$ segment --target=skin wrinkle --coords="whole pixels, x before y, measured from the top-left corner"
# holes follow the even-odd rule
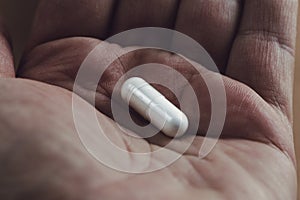
[[[101,198],[110,199],[114,197],[118,197],[134,199],[149,199],[153,198],[160,199],[180,199],[184,198],[193,199],[197,199],[200,197],[204,199],[212,199],[212,197],[220,199],[250,199],[261,192],[262,197],[258,199],[295,199],[295,194],[294,165],[290,160],[285,158],[285,154],[292,157],[293,155],[290,125],[285,119],[286,115],[265,101],[250,88],[261,90],[258,85],[265,82],[267,86],[272,85],[277,85],[279,89],[277,95],[285,95],[285,98],[290,98],[291,95],[287,95],[290,91],[282,91],[291,84],[284,80],[290,81],[288,65],[289,61],[288,53],[278,53],[278,49],[283,52],[278,45],[278,41],[265,41],[269,45],[260,46],[261,40],[253,39],[250,41],[244,41],[242,46],[250,48],[244,50],[249,52],[241,56],[241,50],[237,48],[238,52],[230,54],[235,55],[243,62],[239,63],[229,58],[229,74],[233,79],[226,78],[225,85],[228,89],[228,99],[233,101],[228,106],[232,106],[233,112],[236,112],[236,106],[244,100],[244,113],[234,113],[229,119],[237,120],[245,115],[251,119],[249,125],[253,123],[254,128],[253,132],[249,131],[245,131],[244,125],[233,127],[238,124],[229,123],[230,132],[232,135],[227,139],[221,138],[218,143],[215,150],[210,154],[216,156],[207,158],[211,162],[201,161],[196,157],[192,157],[193,151],[197,151],[201,145],[197,142],[193,143],[189,151],[184,155],[184,159],[188,158],[192,160],[195,168],[203,171],[198,174],[205,176],[204,180],[199,179],[186,174],[188,169],[184,169],[184,164],[177,162],[172,166],[173,173],[162,170],[158,172],[141,176],[134,176],[128,181],[122,181],[125,177],[120,173],[114,172],[91,160],[87,152],[82,149],[80,150],[81,154],[71,155],[67,152],[63,152],[65,157],[62,158],[60,154],[53,154],[53,159],[46,161],[66,169],[70,172],[67,176],[64,171],[58,170],[57,173],[63,177],[73,176],[80,177],[83,183],[82,185],[79,184],[80,180],[66,179],[59,184],[64,183],[66,187],[59,188],[52,186],[51,177],[44,176],[45,188],[38,188],[26,197],[39,199],[51,198],[55,194],[65,194],[62,198],[69,199],[79,199],[92,200]],[[47,138],[39,138],[44,142],[50,142],[58,145],[56,141],[61,145],[68,149],[73,150],[72,143],[59,142],[61,133],[72,133],[69,135],[61,134],[70,137],[71,141],[75,140],[74,136],[76,132],[71,117],[65,114],[71,111],[67,109],[71,101],[70,97],[65,96],[66,93],[70,94],[66,89],[70,89],[73,83],[70,79],[72,73],[76,74],[78,66],[80,65],[80,56],[85,57],[89,48],[92,48],[89,42],[94,38],[90,38],[77,46],[78,40],[69,41],[61,40],[61,47],[45,45],[45,48],[40,48],[33,53],[27,54],[27,59],[22,65],[28,65],[28,68],[19,74],[20,77],[27,75],[27,78],[34,79],[46,82],[50,81],[54,84],[60,85],[61,89],[51,86],[45,87],[45,84],[39,84],[33,81],[31,85],[38,85],[35,90],[28,86],[28,82],[23,80],[18,79],[7,82],[0,82],[1,89],[5,94],[8,104],[4,106],[9,110],[16,107],[10,99],[16,98],[22,99],[30,97],[34,98],[36,93],[43,96],[39,104],[31,108],[28,104],[18,108],[24,112],[31,112],[30,109],[38,110],[47,114],[14,123],[32,127],[32,135],[39,135],[41,128],[45,128],[44,125],[36,122],[45,120],[52,122],[44,124],[58,128],[47,128],[48,134],[52,135],[53,141],[47,141]],[[245,8],[254,7],[253,5],[259,4],[259,8],[266,11],[271,5],[274,10],[269,17],[265,13],[260,20],[251,20],[257,25],[265,23],[270,23],[276,19],[276,23],[272,23],[271,31],[276,31],[277,22],[286,22],[284,30],[293,31],[290,24],[293,13],[289,6],[286,5],[288,1],[282,1],[279,5],[277,0],[250,0],[245,3]],[[106,127],[107,133],[115,142],[116,140],[121,147],[125,140],[130,143],[133,147],[137,147],[137,151],[144,151],[143,147],[160,148],[152,143],[145,143],[142,145],[135,141],[127,141],[123,136],[124,133],[114,129],[116,124],[98,112],[102,120],[98,120],[101,126]],[[162,52],[150,51],[143,55],[150,54],[149,61],[156,59],[164,64],[169,64],[177,70],[189,77],[194,72],[181,68],[186,65]],[[92,31],[95,23],[86,22],[83,30],[80,26],[77,31],[72,24],[72,21],[78,21],[76,17],[80,18],[81,14],[72,16],[71,21],[64,17],[67,11],[61,12],[56,12],[60,19],[65,19],[65,27],[72,27],[64,33],[71,35],[79,33],[83,35],[98,35]],[[45,23],[42,18],[34,27],[45,27],[51,31],[38,32],[42,29],[34,29],[36,38],[32,38],[31,42],[46,39],[58,37],[63,37],[60,35],[53,35],[53,30],[61,30],[57,24]],[[136,58],[141,61],[145,61],[139,57],[140,53],[134,53],[133,55],[122,58],[122,63],[116,63],[117,68],[110,71],[113,80],[121,69],[127,64],[131,67],[135,64],[141,62],[132,62]],[[96,12],[96,10],[102,8],[100,4],[96,4],[91,0],[85,2],[84,10],[94,10],[97,15],[102,12]],[[77,170],[71,165],[74,160],[85,164],[95,170],[94,171],[89,168],[84,168],[87,170]],[[184,183],[191,181],[191,178],[195,178],[195,183],[202,184],[206,182],[210,182],[212,186],[208,188],[194,185],[191,187]],[[245,73],[254,82],[249,82],[247,87],[234,80],[244,81],[246,76],[236,76]],[[75,57],[74,62],[68,63],[66,67],[65,63],[60,63],[64,69],[60,71],[58,60],[63,60],[64,56],[68,57],[68,62],[73,61],[69,58]],[[73,0],[71,4],[69,0],[59,2],[65,2],[65,8],[69,8],[70,5],[81,5],[83,1]],[[178,142],[169,153],[179,153],[183,143]],[[262,137],[269,137],[275,145],[269,143],[265,144],[258,142]],[[33,170],[25,165],[20,165],[19,174],[23,174],[28,170]],[[242,100],[244,94],[251,93],[258,98]],[[106,83],[102,83],[108,90],[113,83],[108,75]],[[225,34],[224,31],[234,32],[232,27],[227,26],[218,38],[223,38]],[[263,98],[268,93],[271,95],[276,95],[275,91],[269,92],[258,91]],[[46,14],[42,9],[47,8],[48,1],[44,0],[44,6],[39,8],[38,12]],[[272,55],[262,54],[256,57],[257,50],[266,51]],[[101,186],[97,191],[97,185],[108,185],[113,182],[114,184],[106,188],[106,192]],[[289,11],[288,16],[273,16],[276,14]],[[34,170],[32,176],[34,178],[39,176],[40,170]],[[14,122],[19,115],[14,118],[8,115],[6,120]],[[48,70],[49,75],[40,77],[39,70],[42,70],[45,74]],[[266,65],[267,71],[260,67],[247,71],[249,68]],[[275,69],[284,64],[287,69],[283,70],[277,70]],[[163,162],[164,157],[159,158],[155,158],[154,162]],[[246,13],[253,13],[257,16],[262,12],[250,12],[244,9]],[[285,7],[278,12],[274,12],[277,7]],[[28,72],[32,66],[36,67],[28,76]],[[11,85],[9,89],[4,89],[1,85]],[[20,147],[20,156],[24,155],[24,149]],[[31,149],[29,151],[38,152],[41,151],[37,146],[35,150]],[[152,9],[148,1],[145,8]],[[56,67],[57,73],[51,69],[52,65]],[[56,113],[52,113],[49,115],[48,111],[54,109]],[[47,167],[43,168],[45,174],[49,172]],[[40,148],[47,152],[47,145]],[[105,91],[98,91],[98,95],[103,95]],[[214,10],[215,8],[207,6],[207,10]],[[275,53],[269,49],[276,46]],[[254,137],[253,140],[246,138],[247,135]],[[54,102],[61,107],[52,107]],[[22,184],[18,184],[14,187],[22,188]],[[280,100],[282,97],[275,96],[274,99]],[[179,183],[182,177],[184,187]],[[245,151],[240,153],[242,144]],[[165,19],[159,19],[156,23],[160,21],[169,21]],[[32,186],[31,179],[26,182]],[[235,16],[238,11],[234,9],[233,13]],[[88,105],[88,103],[82,100],[83,105]],[[214,34],[210,34],[211,38],[216,38]],[[17,198],[21,194],[12,194]],[[66,73],[66,76],[60,75],[58,73]],[[98,107],[107,105],[108,101]],[[175,6],[166,4],[169,8]],[[245,36],[240,39],[249,38],[249,36]],[[234,64],[235,70],[232,70],[232,64]],[[65,77],[70,80],[64,82]],[[254,189],[256,193],[248,191]],[[65,159],[70,162],[66,165]],[[58,178],[56,184],[62,179]],[[47,16],[49,20],[54,18]],[[242,21],[240,26],[246,23]],[[24,127],[20,127],[20,133]],[[230,154],[228,148],[232,148]],[[38,164],[43,161],[37,160]],[[149,192],[153,195],[148,197]],[[163,8],[162,10],[168,10],[168,8]],[[272,62],[274,58],[279,59]],[[85,120],[87,126],[90,124]],[[230,74],[234,71],[237,74]],[[198,88],[201,94],[202,89]],[[241,134],[243,137],[236,137]],[[247,55],[252,55],[248,59]],[[282,78],[282,73],[286,78]],[[85,90],[81,93],[89,92]],[[13,134],[8,131],[8,135]],[[27,140],[32,140],[29,136]],[[233,142],[229,140],[235,138]],[[32,146],[28,144],[28,149]],[[103,24],[107,23],[104,19]],[[248,102],[249,107],[245,106]],[[101,30],[106,33],[107,30]],[[277,44],[272,46],[273,42]],[[49,188],[46,188],[48,182]],[[223,53],[227,53],[225,49]],[[61,160],[57,159],[57,155]],[[113,186],[113,190],[109,189]],[[286,103],[291,102],[287,100]]]
[[[186,156],[186,158],[192,167],[196,170],[198,174],[202,174],[204,180],[205,178],[205,173],[202,173],[203,170],[206,171],[203,169],[202,169],[196,165],[194,164],[195,160],[195,157],[191,156]],[[216,183],[211,183],[211,181],[207,180],[206,181],[208,185],[209,183],[209,188],[213,188],[212,189],[217,191],[221,193],[224,198],[224,194],[220,187],[217,187]],[[202,166],[203,164],[203,166],[208,163],[213,163],[213,161],[215,160],[211,159],[214,157],[211,155],[208,156],[200,160]],[[211,164],[213,165],[215,164]],[[225,197],[224,199],[226,199]]]
[[[244,12],[243,21],[235,43],[235,47],[242,46],[242,41],[252,40],[256,40],[256,49],[266,48],[267,51],[272,52],[270,51],[276,52],[278,47],[279,50],[288,52],[293,57],[289,60],[293,59],[295,44],[295,23],[296,19],[295,10],[297,1],[288,1],[286,0],[282,1],[274,0],[274,2],[264,0],[260,1],[256,0],[245,1],[245,5],[247,8]],[[255,82],[250,80],[251,81],[245,82],[260,94],[264,93],[265,88],[256,87],[258,83],[263,82],[259,80]],[[232,66],[229,68],[234,68],[237,72],[232,72],[235,70],[229,70],[228,74],[232,77],[241,80],[242,72],[238,71],[236,66]],[[274,53],[267,56],[263,57],[272,61],[276,56]],[[277,18],[271,26],[269,21],[276,16]],[[277,44],[273,46],[261,45],[264,44],[269,44],[270,42]],[[278,94],[273,98],[271,93],[271,99],[280,99]],[[259,64],[257,66],[253,66],[253,68],[265,68]],[[263,97],[270,102],[270,98],[264,94]],[[233,60],[233,56],[231,56],[231,61],[228,65],[237,65],[234,63],[230,64]],[[274,105],[283,105],[279,102],[273,102]],[[255,16],[253,10],[257,9],[257,13]],[[254,74],[254,72],[249,72],[248,76]],[[245,77],[247,73],[250,70],[245,70]],[[255,21],[262,21],[256,25]],[[275,75],[281,75],[278,71]],[[276,83],[281,80],[277,78]],[[237,48],[232,50],[236,52]],[[284,88],[287,87],[281,84]],[[288,63],[291,67],[293,65]],[[243,45],[247,46],[247,43]],[[274,79],[268,79],[272,81]],[[289,107],[288,110],[292,110]],[[264,84],[268,85],[269,83]],[[283,79],[282,75],[281,79]]]
[[[282,108],[282,112],[283,110],[286,114],[287,113],[289,112],[286,110],[290,110],[290,108],[287,108],[286,99],[286,98],[282,96],[278,96],[279,92],[275,91],[275,89],[271,83],[269,85],[269,83],[267,84],[257,85],[254,87],[252,87],[253,90],[258,91],[259,91],[260,94],[265,93],[264,98],[266,101],[275,105],[280,105],[279,108]],[[254,77],[245,77],[245,81],[244,82],[245,84],[249,84],[249,82],[255,82],[255,81],[259,83],[260,82],[260,77],[257,77],[258,80]],[[270,80],[272,80],[272,77],[270,77]],[[280,100],[281,101],[276,101],[276,100]],[[244,75],[246,76],[246,74]],[[281,92],[280,94],[282,94]],[[267,94],[269,95],[266,95]]]
[[[207,187],[209,187],[209,185],[202,176],[197,170],[194,165],[192,165],[187,157],[181,157],[180,159],[184,161],[190,167],[185,171],[187,171],[186,173],[190,174],[190,176],[191,178],[187,180],[185,184],[187,184],[186,187],[191,186],[195,189],[196,189],[202,186]],[[202,182],[200,186],[198,182],[197,182],[199,179],[203,181],[203,184]],[[184,181],[183,179],[182,181]]]
[[[60,39],[67,37],[81,36],[98,38],[99,39],[104,39],[109,25],[108,20],[112,11],[114,2],[111,0],[100,0],[102,1],[94,0],[85,1],[75,0],[52,0],[50,4],[47,0],[41,0],[38,5],[37,11],[44,10],[43,12],[37,12],[33,25],[33,29],[38,30],[33,32],[32,32],[29,43],[26,49],[26,53],[30,52],[34,47],[47,42]],[[73,14],[73,10],[76,10],[75,14]],[[49,33],[51,33],[52,37],[49,37]],[[62,6],[58,6],[57,4],[61,4]],[[89,18],[88,22],[85,21]],[[53,30],[52,27],[56,27]],[[84,3],[84,6],[81,5]],[[64,5],[65,8],[62,7]],[[51,15],[51,17],[47,16]]]
[[[256,88],[252,88],[255,90],[255,89],[264,90],[264,93],[269,94],[268,96],[270,97],[264,99],[267,101],[275,106],[278,106],[284,113],[288,113],[289,108],[286,107],[287,103],[286,101],[286,97],[280,96],[277,94],[282,94],[282,92],[280,91],[276,91],[277,89],[273,87],[274,83],[270,83],[271,84],[262,84],[261,86],[257,85]],[[248,81],[245,81],[246,84],[250,82],[260,82],[259,77],[257,81],[255,78],[257,77],[248,77],[250,78],[245,77],[245,79]],[[273,53],[271,51],[270,53],[267,51],[270,51],[270,48],[266,47],[267,53],[263,54],[265,55],[267,55],[263,57],[269,57],[271,56],[267,56]],[[268,63],[272,63],[273,62],[272,58],[269,58],[271,59],[264,61],[266,62],[261,65],[268,65]],[[270,82],[272,81],[273,82],[278,80],[278,79],[270,77]],[[275,63],[274,65],[276,66],[279,65]],[[268,73],[271,74],[271,73],[272,72]],[[261,72],[256,72],[259,73]]]
[[[254,180],[252,181],[256,181],[258,186],[259,185],[262,186],[258,188],[264,188],[264,184],[262,183],[259,183],[259,180]],[[272,195],[267,199],[274,199],[275,198],[271,193],[268,195]],[[245,171],[249,171],[246,169],[249,167],[245,166],[241,166],[243,167]],[[271,187],[273,186],[269,186],[269,188],[267,184],[266,185],[270,192],[271,191]],[[260,164],[256,162],[256,165]],[[251,174],[247,174],[250,176],[251,176]],[[272,176],[272,173],[269,174]],[[235,162],[238,163],[238,161]],[[263,182],[265,180],[261,181]],[[232,150],[234,150],[233,148]]]
[[[29,57],[33,54],[33,55],[40,51],[40,49],[48,48],[49,47],[53,46],[53,49],[58,49],[56,48],[60,46],[58,45],[62,42],[70,41],[78,39],[85,39],[85,41],[87,41],[85,38],[81,37],[69,37],[71,38],[60,39],[47,42],[48,43],[41,44],[35,47],[28,55],[29,56],[23,58],[22,64],[22,68],[18,71],[20,74],[27,70],[34,69],[39,67],[39,65],[50,65],[50,64],[49,60],[47,63],[47,58],[50,58],[55,56],[56,52],[54,51],[50,51],[49,53],[43,54],[37,58],[32,61],[34,61],[32,65],[31,63],[33,62],[27,62],[28,58],[27,57]],[[61,62],[60,64],[60,60],[56,60],[54,61],[58,63],[57,64],[53,63],[51,63],[51,69],[56,65],[63,66]],[[74,55],[70,57],[70,61],[73,61],[72,57],[73,58],[77,58]],[[97,43],[98,43],[98,40],[94,39]],[[49,69],[49,67],[43,67],[45,68]],[[25,64],[26,62],[26,66]]]
[[[187,189],[191,187],[196,189],[200,186],[196,184],[193,181],[188,178],[185,181],[185,177],[179,177],[176,172],[171,169],[167,170],[169,171],[171,175],[175,178],[178,184],[182,185],[183,188],[187,188]],[[197,172],[193,165],[189,165],[192,167],[193,172],[196,172],[196,174],[194,173],[197,177],[198,178],[193,177],[193,179],[200,180],[198,179],[205,180],[202,177],[202,175],[198,173]],[[184,158],[181,158],[184,160],[188,162],[189,163],[188,159]],[[202,188],[204,185],[203,183]]]
[[[160,27],[171,28],[172,22],[173,21],[176,9],[177,0],[166,0],[162,1],[158,0],[152,0],[152,4],[147,4],[148,2],[147,0],[141,0],[137,1],[131,0],[127,0],[126,2],[120,1],[117,10],[116,8],[114,19],[112,23],[112,34],[116,34],[122,31],[135,28],[143,27],[147,26],[148,27]],[[146,3],[148,9],[144,9]]]
[[[282,168],[288,168],[292,169],[292,174],[291,174],[294,178],[294,173],[296,173],[296,170],[295,165],[291,164],[294,162],[286,162],[282,161],[284,162],[278,162],[276,163],[278,166],[282,164],[285,166]],[[269,186],[265,183],[267,183],[267,180],[261,178],[266,186],[271,189],[272,189],[272,187],[276,188],[276,184],[279,186],[277,187],[282,187],[284,185],[284,181],[280,181],[276,182],[272,185],[269,185]],[[289,156],[286,155],[288,155],[286,151],[285,154],[279,154],[278,148],[272,145],[268,148],[272,149],[273,147],[278,154],[277,155],[277,156],[281,156],[285,159],[287,159],[287,161],[291,161]],[[270,170],[266,170],[266,173],[270,173],[268,174],[273,178],[274,178],[273,174]],[[282,171],[279,167],[275,167],[275,170],[281,173]],[[286,193],[282,194],[282,199],[284,199],[284,196],[289,194],[287,193],[289,192],[284,192]],[[263,167],[263,163],[260,162],[261,166],[262,167]],[[287,178],[289,176],[284,176],[284,178]],[[275,197],[276,196],[272,197],[275,198]]]
[[[265,142],[262,140],[257,140],[259,141],[269,145],[279,151],[284,152],[285,156],[295,164],[296,162],[296,160],[293,148],[290,148],[291,145],[287,142],[289,144],[288,145],[284,142],[280,142],[282,141],[289,141],[290,140],[285,140],[281,138],[287,138],[286,135],[282,135],[279,133],[283,132],[292,134],[292,131],[283,129],[284,130],[277,130],[282,126],[275,126],[278,124],[286,124],[286,122],[277,121],[277,124],[274,118],[273,120],[268,121],[262,123],[265,124],[267,128],[270,127],[275,130],[271,131],[274,134],[266,135],[267,142],[266,140]],[[255,109],[254,107],[253,109],[255,110],[261,105],[257,104],[256,105]],[[282,139],[278,139],[276,135],[280,135],[278,136]],[[276,112],[276,110],[272,110],[272,112]],[[249,115],[253,117],[256,115]],[[290,141],[291,143],[293,142],[291,141]],[[256,113],[258,112],[253,112]]]
[[[229,167],[233,168],[234,166],[237,167],[242,168],[244,172],[243,174],[247,174],[247,177],[251,179],[251,181],[247,181],[248,183],[252,181],[255,182],[256,182],[257,185],[261,185],[256,188],[257,189],[258,189],[258,188],[263,192],[264,185],[263,185],[253,178],[252,174],[249,174],[245,167],[243,166],[238,165],[238,162],[237,161],[232,159],[230,155],[229,157],[226,153],[227,152],[221,152],[224,154],[220,155],[217,156],[221,156],[224,157],[225,154],[227,159],[235,161],[232,163],[231,161],[231,166],[234,162],[234,165]],[[227,198],[225,199],[229,198],[227,199],[233,199],[234,193],[229,195],[227,193]],[[222,188],[216,187],[215,185],[215,189],[219,190],[217,191],[222,191]],[[190,158],[193,160],[196,158],[192,157]],[[266,197],[265,195],[267,194],[261,194]],[[232,147],[228,145],[227,145],[227,147]],[[193,164],[193,162],[190,163]],[[202,171],[198,172],[201,173],[201,172]],[[262,186],[263,186],[263,187],[259,187]],[[223,193],[225,194],[224,191]],[[212,162],[211,160],[210,162]],[[257,190],[255,190],[257,191],[259,190]],[[260,197],[259,199],[261,199]]]
[[[260,40],[263,42],[273,42],[277,43],[280,48],[286,51],[293,57],[295,57],[295,43],[285,38],[284,37],[280,38],[281,35],[278,33],[273,32],[266,30],[243,30],[243,31],[239,33],[238,37],[245,37],[250,36],[254,38],[255,39]]]
[[[184,1],[181,8],[182,12],[186,11],[177,21],[177,25],[176,30],[180,31],[188,35],[193,38],[203,46],[210,54],[223,74],[226,70],[226,65],[228,58],[228,54],[232,44],[236,30],[238,27],[238,18],[240,10],[240,6],[239,1],[209,1],[204,0],[196,1]],[[187,6],[185,5],[189,5],[188,11],[184,10]],[[223,29],[220,33],[219,29]],[[190,23],[186,23],[187,20]]]
[[[109,99],[111,91],[110,87],[111,83],[102,82],[98,85],[103,89],[105,90],[107,95],[106,96],[107,99],[105,102],[107,102]],[[174,58],[172,57],[177,58],[172,55],[171,54],[171,58],[169,54],[168,54],[167,58],[165,57],[163,58],[163,62],[167,62],[172,64],[171,65],[175,66],[177,65],[173,63],[173,61],[177,62],[176,59],[172,59]],[[114,68],[123,69],[123,70],[126,68],[130,69],[129,68],[124,66],[126,65],[122,63],[122,66],[119,59],[117,63],[113,64]],[[252,139],[256,138],[254,136],[253,138],[253,130],[248,130],[248,134],[244,133],[243,137],[247,136],[247,138]],[[255,139],[258,140],[267,144],[268,144],[263,137]],[[275,144],[277,144],[277,142],[271,139],[270,141]],[[210,73],[211,74],[215,74],[211,72],[209,73],[207,72],[208,77]],[[258,136],[259,134],[260,136],[260,132],[256,130]],[[202,75],[206,75],[205,74],[207,70],[204,70],[204,74]],[[89,88],[88,87],[84,87],[84,88],[89,90]],[[254,110],[257,108],[255,107],[251,108]],[[248,120],[246,121],[251,122],[252,120]],[[225,86],[227,83],[227,81],[225,81]],[[133,56],[135,55],[137,54],[133,54]],[[236,137],[240,137],[242,136],[238,136]],[[255,114],[254,112],[251,113]],[[257,121],[258,120],[253,120],[255,121]],[[72,90],[72,88],[69,89]],[[103,100],[104,99],[100,100],[103,101]],[[146,60],[148,59],[147,57]],[[130,60],[132,59],[127,59]],[[267,138],[269,137],[264,137]],[[47,82],[49,82],[48,80]],[[257,105],[256,103],[255,105]],[[253,127],[252,125],[251,127]],[[106,85],[103,85],[104,84]],[[101,111],[101,108],[100,109]],[[248,126],[249,128],[249,125]]]

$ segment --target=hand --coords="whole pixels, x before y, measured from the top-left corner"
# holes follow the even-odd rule
[[[4,163],[0,168],[1,199],[16,199],[21,197],[27,199],[142,199],[200,199],[296,199],[296,183],[295,160],[292,136],[292,82],[297,1],[293,0],[248,0],[242,4],[238,1],[171,1],[123,1],[117,4],[110,0],[95,1],[54,0],[40,2],[29,45],[17,74],[18,78],[2,79],[0,85],[2,93],[0,97],[1,139],[0,157]],[[87,152],[78,139],[73,121],[71,101],[73,83],[78,68],[85,57],[93,48],[108,36],[127,29],[142,26],[158,26],[176,29],[191,36],[207,49],[223,73],[223,78],[227,96],[227,116],[222,137],[213,151],[204,159],[199,159],[197,155],[202,142],[209,114],[208,110],[200,111],[208,113],[200,124],[199,135],[189,150],[174,164],[158,172],[141,175],[130,175],[117,172],[98,163]],[[109,118],[110,111],[107,107],[112,89],[125,67],[132,67],[138,64],[156,61],[173,67],[183,72],[186,77],[193,77],[190,81],[201,100],[199,104],[200,108],[207,108],[207,93],[199,77],[186,62],[168,53],[149,50],[138,53],[128,54],[112,65],[101,82],[96,99],[97,115],[102,126],[112,140],[122,148],[135,152],[143,152],[155,149],[167,142],[167,138],[155,138],[150,141],[130,138],[116,127],[114,121]],[[10,50],[1,46],[1,69],[2,76],[11,76],[13,67]],[[177,145],[170,149],[169,154],[179,153],[184,141],[179,140]],[[215,74],[210,71],[203,74],[214,78]],[[89,122],[85,120],[87,131],[94,131],[89,127]],[[157,158],[152,162],[163,162],[164,157]],[[134,162],[127,156],[123,161]],[[82,106],[89,106],[88,102],[82,101]],[[113,152],[107,152],[108,155],[115,156]],[[85,98],[85,94],[78,94]]]

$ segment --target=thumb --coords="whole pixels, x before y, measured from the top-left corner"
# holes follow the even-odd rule
[[[15,77],[14,64],[11,48],[11,46],[8,40],[8,34],[2,22],[1,17],[0,20],[0,78],[11,78]]]

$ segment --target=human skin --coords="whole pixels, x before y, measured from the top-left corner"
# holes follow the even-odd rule
[[[0,83],[0,160],[0,199],[6,200],[15,199],[71,199],[243,199],[296,199],[296,174],[292,124],[292,93],[297,7],[298,2],[294,0],[269,0],[221,1],[193,0],[187,1],[161,0],[146,1],[76,0],[42,0],[39,5],[28,46],[15,77],[11,52],[4,28],[0,28]],[[204,69],[201,75],[196,73],[189,64],[177,56],[163,51],[150,50],[128,54],[113,64],[99,84],[96,101],[97,114],[100,126],[104,128],[106,134],[120,147],[133,152],[143,152],[156,149],[165,144],[169,139],[161,135],[150,140],[132,139],[119,129],[110,117],[110,111],[107,107],[112,89],[115,83],[127,69],[142,63],[156,62],[168,65],[182,72],[189,80],[198,95],[200,108],[204,108],[204,119],[193,144],[183,156],[170,166],[156,172],[137,175],[118,172],[99,163],[90,155],[79,141],[73,120],[72,109],[72,88],[77,70],[88,53],[103,40],[109,36],[124,30],[143,26],[156,26],[176,29],[192,37],[207,49],[222,73],[227,97],[227,115],[222,136],[211,153],[202,160],[198,156],[209,116],[207,99],[208,95],[200,76],[208,76],[213,80],[217,75]],[[169,154],[180,154],[184,141],[179,139],[169,150]],[[82,106],[90,106],[84,92],[79,94]],[[87,131],[93,131],[88,121],[82,121]],[[160,91],[168,96],[171,101],[176,101],[161,87]],[[154,162],[163,162],[165,157],[154,158]],[[122,159],[129,163],[133,162],[129,156]],[[117,155],[108,151],[108,157]]]

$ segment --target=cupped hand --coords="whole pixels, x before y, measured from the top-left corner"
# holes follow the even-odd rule
[[[2,93],[0,97],[1,137],[0,159],[2,158],[0,188],[1,199],[118,199],[200,199],[296,199],[296,178],[292,131],[292,81],[295,44],[297,1],[293,0],[206,1],[158,1],[113,1],[109,0],[71,1],[44,1],[39,3],[29,43],[17,74],[17,78],[13,78],[13,64],[9,46],[3,35],[0,39],[1,45],[0,73],[2,77],[0,85]],[[204,119],[200,122],[199,135],[182,157],[170,166],[159,171],[140,175],[127,174],[113,170],[97,162],[86,150],[79,141],[73,120],[72,109],[72,90],[77,71],[85,57],[103,40],[112,35],[128,29],[145,26],[158,26],[177,30],[190,36],[200,43],[211,55],[221,71],[227,97],[227,116],[221,138],[211,153],[203,159],[198,158],[198,154],[209,119],[209,94],[200,76],[209,76],[212,80],[218,75],[203,68],[203,74],[196,73],[188,63],[178,56],[158,50],[149,50],[134,52],[119,58],[107,71],[97,90],[96,107],[99,124],[114,143],[130,152],[142,152],[153,151],[168,142],[169,138],[159,137],[151,140],[135,139],[126,135],[110,117],[109,101],[114,84],[128,69],[140,64],[156,62],[171,66],[186,76],[196,92]],[[154,158],[152,162],[164,162],[167,156],[182,153],[181,148],[185,143],[184,139],[178,139],[175,145],[167,151],[166,155]],[[107,151],[108,157],[122,159],[129,164],[133,161],[130,156],[121,158],[113,152]],[[90,107],[86,97],[87,92],[79,94],[82,107]],[[82,120],[87,131],[93,131],[88,121]],[[160,87],[161,92],[174,101],[172,95]]]

